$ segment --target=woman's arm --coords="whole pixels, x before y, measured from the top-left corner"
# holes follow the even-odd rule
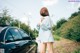
[[[50,18],[48,17],[44,23],[45,24],[42,24],[41,28],[44,30],[51,30],[52,26],[52,22]]]
[[[41,26],[42,19],[40,19],[39,24],[38,22],[37,26],[38,31],[40,28],[40,24]]]

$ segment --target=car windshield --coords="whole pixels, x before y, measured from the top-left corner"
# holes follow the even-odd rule
[[[29,37],[29,36],[26,32],[21,29],[18,31],[21,33],[22,37]]]
[[[19,32],[16,28],[13,28],[9,29],[10,32],[11,33],[15,40],[20,39],[22,39],[22,37]]]

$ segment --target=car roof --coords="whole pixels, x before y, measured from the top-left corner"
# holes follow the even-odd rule
[[[9,25],[0,25],[0,34],[1,32],[1,31],[5,29],[6,28],[16,28],[18,27],[14,27]]]
[[[0,25],[0,34],[1,32],[1,31],[5,29],[5,27],[6,29],[8,25]]]
[[[3,27],[0,27],[0,34],[3,29]]]

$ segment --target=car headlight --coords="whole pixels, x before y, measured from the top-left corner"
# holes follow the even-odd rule
[[[4,49],[0,48],[0,53],[4,53]]]

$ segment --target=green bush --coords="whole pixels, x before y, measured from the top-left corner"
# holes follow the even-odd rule
[[[55,31],[54,32],[55,35],[60,36],[60,32],[61,34],[60,29],[60,28]]]
[[[66,19],[62,19],[58,21],[56,27],[57,29],[60,28],[63,23],[67,22],[67,20]]]
[[[56,32],[57,34],[62,36],[63,37],[70,39],[75,40],[79,42],[80,40],[80,15],[76,16],[75,18],[71,19],[67,22],[63,24],[60,28],[60,30],[59,28]]]
[[[78,49],[73,52],[74,53],[80,53],[80,49]]]
[[[56,35],[54,35],[54,40],[59,41],[61,37]]]

